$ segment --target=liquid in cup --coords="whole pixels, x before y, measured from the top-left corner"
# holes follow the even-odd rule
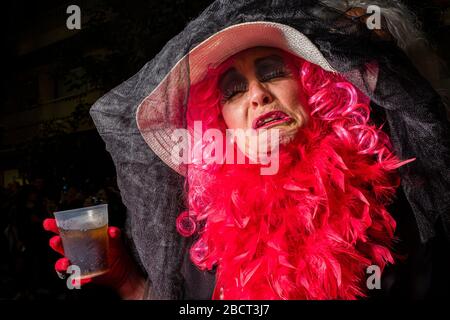
[[[108,238],[107,231],[108,225],[107,204],[103,204],[95,206],[71,210],[55,212],[56,221],[60,232],[65,255],[70,261],[71,265],[75,265],[79,267],[81,272],[81,279],[94,277],[108,272]]]

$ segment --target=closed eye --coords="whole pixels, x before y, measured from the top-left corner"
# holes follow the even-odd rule
[[[271,55],[262,58],[256,59],[254,63],[256,74],[259,81],[264,82],[274,79],[285,77],[289,76],[289,70],[286,66],[282,57],[278,55]]]
[[[259,81],[264,82],[271,81],[269,80],[280,78],[288,77],[290,74],[284,68],[282,69],[276,69],[270,72],[263,74],[259,76]]]
[[[222,103],[226,102],[231,99],[238,94],[247,91],[247,84],[243,82],[239,82],[231,87],[232,88],[228,88],[223,92],[222,97]]]

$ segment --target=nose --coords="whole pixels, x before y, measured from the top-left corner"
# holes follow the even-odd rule
[[[270,91],[262,84],[258,81],[253,81],[250,85],[250,89],[249,87],[250,93],[251,105],[256,108],[257,107],[263,106],[272,103],[273,99],[273,97]]]

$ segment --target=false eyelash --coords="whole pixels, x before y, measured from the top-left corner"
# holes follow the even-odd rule
[[[281,77],[285,77],[289,75],[290,74],[287,70],[283,69],[278,69],[262,76],[260,79],[260,81],[264,82],[276,78]]]
[[[222,99],[223,102],[227,101],[237,94],[238,93],[243,92],[247,90],[247,88],[246,84],[242,83],[240,83],[238,84],[233,86],[233,88],[228,90],[223,94]]]

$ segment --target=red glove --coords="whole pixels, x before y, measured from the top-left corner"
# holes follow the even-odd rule
[[[123,244],[121,238],[121,232],[119,228],[111,226],[108,227],[109,245],[109,252],[108,257],[109,267],[109,271],[102,275],[92,278],[83,279],[79,282],[82,285],[90,282],[111,287],[117,290],[121,288],[128,279],[128,275],[130,271],[136,269]],[[64,251],[61,238],[59,232],[55,219],[46,219],[43,223],[44,229],[57,234],[50,239],[49,244],[52,249],[64,256]],[[56,261],[55,266],[55,270],[59,273],[66,273],[68,267],[70,266],[70,262],[68,258],[64,257]]]

